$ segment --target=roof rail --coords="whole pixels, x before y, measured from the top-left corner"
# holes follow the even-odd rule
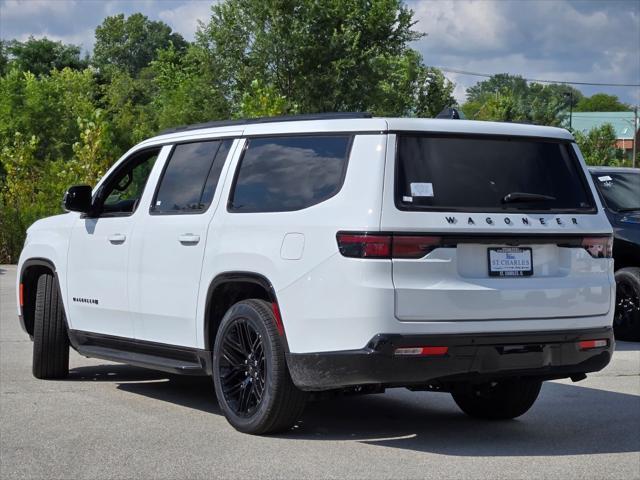
[[[372,114],[367,112],[328,112],[326,113],[321,113],[264,117],[245,119],[214,121],[171,128],[161,131],[158,135],[188,131],[207,128],[212,128],[228,126],[238,126],[255,124],[299,121],[323,120],[340,119],[353,119],[372,118]]]

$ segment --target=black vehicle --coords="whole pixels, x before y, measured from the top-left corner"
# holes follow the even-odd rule
[[[615,275],[617,287],[616,302],[616,310],[614,320],[614,329],[616,338],[623,340],[640,341],[640,169],[635,168],[597,167],[591,167],[590,172],[605,207],[605,211],[614,230],[614,243],[613,254],[615,265]]]

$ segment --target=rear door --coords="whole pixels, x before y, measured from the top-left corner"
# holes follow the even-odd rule
[[[606,225],[598,211],[573,145],[568,141],[522,137],[409,133],[397,135],[396,151],[392,153],[393,169],[388,167],[381,230],[395,233],[393,249],[401,253],[393,259],[393,279],[396,295],[396,318],[405,321],[428,321],[554,318],[607,314],[610,304],[609,261],[592,257],[583,244],[591,242],[591,251],[604,254],[609,239]]]
[[[219,185],[226,159],[235,144],[233,138],[199,141],[175,145],[167,159],[151,202],[144,206],[144,210],[132,244],[129,281],[131,307],[137,339],[180,346],[194,346],[196,342],[196,312],[200,277],[208,227],[219,200]]]

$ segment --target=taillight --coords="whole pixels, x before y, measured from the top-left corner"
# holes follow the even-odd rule
[[[343,233],[338,233],[337,238],[339,250],[343,256],[355,258],[390,258],[391,250],[391,235],[382,235],[362,233],[361,234]]]
[[[338,232],[337,237],[338,247],[343,256],[354,258],[376,258],[380,259],[399,258],[419,258],[423,257],[434,249],[441,245],[441,237],[433,236],[415,236],[384,234],[354,233],[346,233]]]
[[[612,258],[613,240],[612,236],[600,236],[598,237],[586,237],[582,239],[581,246],[594,258]]]
[[[441,244],[441,237],[427,236],[393,236],[392,245],[392,256],[395,258],[421,258],[437,247]]]
[[[579,345],[580,350],[588,350],[598,348],[603,348],[608,346],[608,341],[605,339],[600,339],[596,340],[586,340],[578,342],[578,347]]]
[[[406,347],[396,348],[394,352],[395,355],[404,356],[442,356],[446,355],[448,351],[448,347],[444,346],[423,346],[421,347]]]

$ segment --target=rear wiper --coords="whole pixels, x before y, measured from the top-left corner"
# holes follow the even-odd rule
[[[549,201],[556,200],[556,197],[540,194],[535,193],[517,192],[509,193],[502,198],[502,203],[532,202]]]

